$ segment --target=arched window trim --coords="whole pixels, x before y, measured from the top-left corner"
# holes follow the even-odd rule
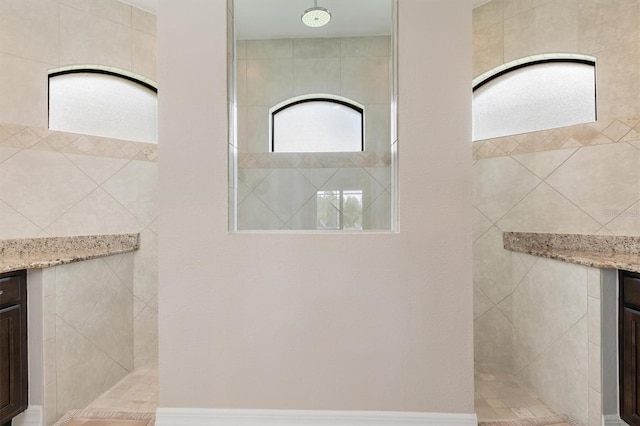
[[[50,128],[51,95],[50,94],[52,78],[65,75],[76,74],[100,74],[131,82],[147,90],[157,97],[158,91],[157,82],[140,74],[135,73],[127,70],[100,65],[86,64],[66,66],[55,69],[48,70],[47,87],[48,97],[47,95],[48,111],[48,128]],[[157,139],[152,141],[141,141],[141,142],[157,144]],[[121,136],[114,136],[117,138],[124,138]]]
[[[496,67],[484,73],[473,79],[472,88],[473,93],[485,85],[495,80],[512,72],[520,69],[547,63],[575,63],[587,65],[593,67],[593,71],[594,79],[593,84],[594,92],[594,121],[597,121],[598,112],[597,107],[597,58],[593,56],[574,53],[545,53],[547,54],[534,55],[514,60]],[[476,141],[481,139],[473,139]]]
[[[269,110],[269,118],[270,152],[275,153],[275,128],[274,124],[276,115],[280,112],[290,107],[304,103],[311,102],[321,102],[336,103],[347,107],[359,113],[361,118],[361,135],[362,135],[360,151],[364,152],[365,148],[365,106],[348,98],[330,94],[310,94],[291,98],[276,105]]]
[[[139,74],[124,70],[112,67],[106,67],[95,65],[78,65],[65,67],[52,70],[49,70],[48,75],[49,79],[62,75],[78,73],[91,73],[108,75],[124,79],[138,84],[152,91],[157,94],[158,91],[156,82]]]
[[[473,80],[473,92],[484,85],[501,76],[513,71],[530,66],[553,62],[580,63],[593,66],[595,71],[596,61],[596,57],[587,55],[568,53],[556,53],[552,54],[544,54],[531,56],[514,60],[494,68],[480,75]]]

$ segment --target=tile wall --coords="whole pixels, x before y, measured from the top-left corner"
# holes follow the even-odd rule
[[[598,120],[609,120],[640,116],[640,101],[637,95],[640,91],[640,28],[640,2],[636,0],[610,1],[600,0],[493,0],[473,10],[473,73],[474,77],[512,60],[545,53],[577,53],[595,56],[597,60],[598,100]]]
[[[475,160],[474,166],[474,331],[475,331],[475,361],[498,370],[510,371],[542,397],[553,408],[573,415],[587,424],[597,424],[601,407],[599,372],[599,280],[592,278],[593,270],[503,250],[502,231],[640,235],[640,139]],[[590,412],[589,423],[586,423],[585,415]]]
[[[476,362],[511,372],[541,395],[552,408],[572,414],[586,424],[600,424],[601,404],[599,374],[599,343],[598,322],[600,304],[593,270],[508,252],[502,247],[502,231],[515,231],[640,235],[640,92],[640,0],[605,2],[598,0],[494,0],[474,10],[474,75],[479,75],[505,62],[532,55],[553,52],[589,54],[597,58],[598,122],[473,143],[474,165],[474,325]]]
[[[238,229],[269,229],[310,230],[317,229],[317,191],[358,190],[363,191],[362,214],[363,229],[372,230],[391,230],[391,184],[390,167],[374,168],[325,167],[320,168],[241,169],[238,173]]]
[[[47,130],[48,90],[48,71],[64,66],[85,64],[116,67],[152,79],[156,79],[156,16],[116,0],[8,0],[0,3],[0,162],[0,238],[101,233],[141,232],[141,249],[135,254],[134,323],[136,342],[134,365],[141,366],[157,359],[157,202],[157,146],[104,138],[99,138]]]
[[[0,125],[0,238],[16,238],[41,236],[139,232],[141,236],[141,249],[134,254],[73,264],[45,270],[52,276],[44,302],[45,321],[50,327],[45,327],[45,408],[47,424],[51,424],[71,408],[82,408],[134,368],[157,361],[157,213],[156,200],[157,182],[156,145],[93,137],[13,125]]]
[[[48,71],[62,66],[87,64],[109,66],[133,72],[154,80],[156,76],[156,16],[115,0],[88,1],[84,0],[8,0],[0,3],[0,97],[3,101],[0,105],[0,122],[47,128],[48,85],[47,76]]]
[[[237,150],[238,160],[237,201],[238,205],[237,222],[239,230],[317,229],[317,192],[329,190],[361,190],[363,194],[363,228],[372,230],[391,229],[390,78],[391,54],[391,38],[386,36],[368,37],[306,39],[258,40],[237,41],[236,48],[237,113],[238,117]],[[269,153],[269,108],[295,96],[315,93],[341,95],[365,105],[365,152],[352,154],[326,154],[282,155]]]
[[[50,425],[70,410],[85,407],[134,369],[134,253],[118,255],[43,269],[40,276],[43,290],[43,399],[45,424]]]
[[[513,327],[514,369],[520,382],[543,398],[554,410],[568,415],[584,425],[602,425],[600,325],[600,270],[517,253],[513,253],[514,258],[513,277],[514,286],[511,305],[512,313],[510,317]]]

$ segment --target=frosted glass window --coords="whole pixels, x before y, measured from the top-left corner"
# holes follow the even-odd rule
[[[595,65],[578,62],[543,62],[515,69],[493,79],[474,90],[473,105],[473,140],[480,140],[596,121]]]
[[[141,142],[157,143],[157,93],[139,83],[113,75],[88,72],[74,72],[66,74],[52,75],[49,79],[49,129],[94,135]]]
[[[309,99],[295,102],[279,108],[272,112],[271,133],[272,137],[271,146],[271,152],[346,152],[363,151],[364,116],[362,108],[348,103],[331,99]]]

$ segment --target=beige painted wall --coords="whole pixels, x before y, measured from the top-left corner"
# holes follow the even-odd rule
[[[160,103],[161,195],[162,229],[159,258],[160,312],[160,407],[380,410],[463,413],[473,413],[473,377],[471,319],[470,135],[471,5],[465,0],[400,0],[399,14],[400,233],[334,235],[300,234],[229,234],[227,230],[227,2],[223,0],[160,0],[158,17]],[[440,43],[425,44],[422,40],[447,40],[445,49]]]

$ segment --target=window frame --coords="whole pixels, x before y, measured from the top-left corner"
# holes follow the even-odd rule
[[[96,68],[88,68],[75,67],[71,68],[50,71],[48,74],[48,88],[51,79],[59,76],[71,74],[85,74],[90,73],[107,75],[124,79],[138,84],[150,90],[156,94],[158,93],[157,87],[149,80],[144,80],[124,71],[120,72],[108,69]]]
[[[49,70],[47,74],[47,128],[51,129],[51,83],[52,79],[61,76],[73,74],[99,74],[117,78],[134,83],[143,88],[150,91],[155,95],[157,100],[158,92],[157,83],[150,79],[141,75],[129,71],[116,68],[97,65],[88,65],[79,65],[67,66],[56,69]],[[140,142],[143,143],[150,143],[157,144],[157,140],[154,142]],[[100,135],[92,135],[95,136],[102,136]]]
[[[269,153],[298,153],[303,151],[286,152],[288,151],[275,151],[275,116],[279,113],[291,107],[310,102],[322,102],[333,103],[345,106],[357,112],[360,116],[361,136],[360,147],[360,151],[314,151],[322,153],[343,152],[365,152],[365,106],[359,103],[347,98],[335,95],[327,94],[311,94],[292,98],[280,103],[269,109]]]
[[[476,90],[493,81],[512,72],[525,68],[551,63],[574,63],[586,65],[593,67],[594,75],[594,123],[598,118],[598,89],[597,60],[595,56],[567,53],[549,53],[522,58],[503,64],[476,77],[472,83],[472,98]],[[474,139],[474,142],[486,139]]]
[[[520,69],[547,63],[576,63],[593,66],[595,75],[596,60],[594,59],[571,57],[564,58],[560,57],[556,57],[554,58],[548,58],[534,59],[524,62],[516,61],[515,65],[511,63],[505,64],[504,68],[499,66],[499,69],[485,77],[482,76],[474,80],[472,92],[494,80],[504,75],[517,70]]]

